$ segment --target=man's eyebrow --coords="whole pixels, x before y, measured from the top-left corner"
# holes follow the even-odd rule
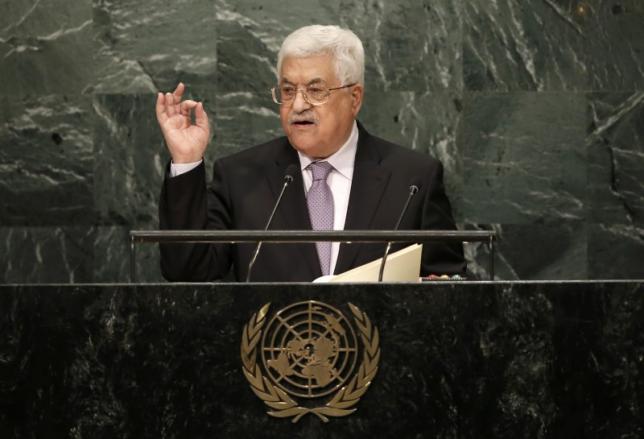
[[[307,85],[309,85],[317,83],[321,83],[326,82],[323,79],[318,77],[319,78],[314,78],[309,81],[308,81]]]
[[[308,85],[320,83],[325,83],[324,79],[317,77],[308,81],[306,85],[308,86]],[[286,78],[282,78],[280,82],[280,84],[281,84],[296,85],[288,79]]]

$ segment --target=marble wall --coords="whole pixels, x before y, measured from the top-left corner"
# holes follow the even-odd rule
[[[208,161],[280,134],[277,111],[267,91],[274,82],[276,54],[282,38],[298,26],[313,23],[336,23],[353,29],[365,42],[367,95],[360,120],[375,134],[440,158],[446,168],[447,187],[462,229],[493,229],[498,232],[497,275],[500,279],[644,278],[644,4],[639,0],[398,0],[304,0],[285,2],[214,0],[139,1],[127,0],[13,0],[4,2],[0,22],[0,282],[95,282],[128,280],[128,230],[157,228],[156,201],[167,156],[153,113],[155,94],[183,80],[191,97],[202,100],[214,123],[214,136],[206,156]],[[160,279],[156,247],[144,244],[139,251],[140,277],[148,282]],[[486,275],[487,249],[471,244],[466,249],[473,273]]]

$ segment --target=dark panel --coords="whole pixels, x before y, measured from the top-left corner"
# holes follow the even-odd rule
[[[0,328],[5,336],[0,344],[4,382],[0,389],[0,425],[5,437],[210,437],[426,437],[451,438],[582,437],[586,438],[637,437],[644,433],[639,413],[643,390],[641,357],[644,353],[642,284],[634,283],[551,283],[452,284],[351,286],[255,285],[136,286],[0,288]],[[241,370],[240,345],[243,327],[264,303],[272,302],[268,316],[291,303],[311,299],[327,302],[348,314],[348,301],[360,307],[378,329],[381,358],[377,374],[351,416],[324,423],[310,413],[296,423],[266,416],[267,407],[253,394]]]
[[[81,227],[64,227],[22,228],[0,228],[0,283],[80,283],[93,281],[94,229]]]
[[[131,227],[121,227],[117,226],[109,227],[105,226],[97,228],[95,236],[94,249],[95,254],[93,278],[93,282],[130,282],[130,240],[129,233],[131,229],[146,230],[156,229],[158,225],[141,223]],[[135,248],[136,282],[165,282],[160,272],[160,258],[157,244],[137,244]]]

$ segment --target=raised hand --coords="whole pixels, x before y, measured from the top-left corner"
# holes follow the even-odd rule
[[[202,159],[210,137],[210,131],[208,119],[202,103],[191,100],[181,100],[185,87],[183,83],[179,83],[173,93],[158,93],[156,105],[156,116],[172,159],[173,163],[185,163],[196,162]],[[191,113],[194,109],[195,123],[191,119]]]

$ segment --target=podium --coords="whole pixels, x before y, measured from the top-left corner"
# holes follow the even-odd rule
[[[4,438],[58,437],[99,438],[208,438],[283,437],[322,438],[574,437],[599,438],[639,436],[644,432],[640,409],[644,394],[644,283],[636,281],[564,282],[461,282],[405,284],[144,284],[58,285],[0,285],[0,436]],[[312,301],[337,309],[353,320],[349,303],[367,315],[372,326],[368,339],[373,343],[377,327],[379,358],[374,378],[348,416],[328,416],[328,423],[310,412],[294,421],[294,416],[275,417],[266,413],[272,409],[253,391],[244,370],[242,343],[250,321],[267,304],[265,331],[273,312]],[[326,402],[309,404],[304,398],[293,397],[301,407],[312,408]]]

